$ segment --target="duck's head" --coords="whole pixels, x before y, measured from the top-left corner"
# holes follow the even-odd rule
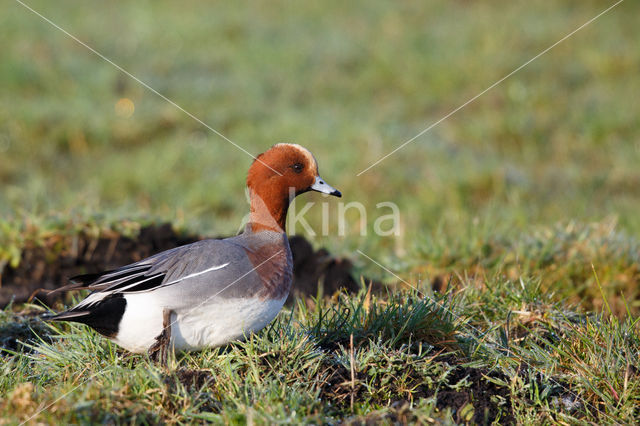
[[[292,198],[304,192],[315,191],[335,196],[341,197],[341,192],[327,184],[319,175],[317,162],[312,154],[305,148],[297,144],[281,143],[275,145],[265,152],[256,157],[248,172],[247,183],[250,192],[252,216],[255,211],[262,214],[261,210],[267,210],[281,229],[283,229],[287,210]],[[270,218],[261,218],[262,221]]]

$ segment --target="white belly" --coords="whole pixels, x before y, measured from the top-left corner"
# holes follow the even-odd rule
[[[203,348],[220,346],[235,340],[241,340],[246,336],[263,328],[272,321],[281,309],[287,296],[277,300],[262,300],[258,298],[244,299],[217,299],[202,305],[174,309],[171,318],[171,344],[178,350],[195,350]],[[117,344],[132,352],[140,353],[148,350],[162,330],[163,306],[150,298],[150,294],[126,294],[127,305],[117,335],[113,340]]]

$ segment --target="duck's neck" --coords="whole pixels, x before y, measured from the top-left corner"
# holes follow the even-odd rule
[[[252,232],[258,232],[266,230],[278,232],[285,232],[287,211],[289,206],[289,197],[271,193],[262,193],[250,190],[250,215],[249,224]]]

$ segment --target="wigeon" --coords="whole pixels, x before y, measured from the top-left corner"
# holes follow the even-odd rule
[[[243,233],[237,236],[219,240],[209,239],[168,250],[132,264],[100,273],[77,276],[61,290],[88,289],[93,291],[76,306],[48,319],[79,322],[88,325],[120,346],[134,353],[148,352],[152,357],[166,363],[168,347],[172,346],[177,350],[192,350],[223,345],[260,330],[272,321],[281,309],[290,291],[293,271],[292,257],[285,229],[287,210],[293,197],[310,190],[341,197],[341,193],[320,179],[316,160],[309,151],[300,145],[283,143],[274,146],[256,158],[249,169],[247,181],[250,197],[250,218]]]

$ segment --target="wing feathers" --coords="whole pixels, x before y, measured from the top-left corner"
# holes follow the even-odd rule
[[[165,274],[160,273],[155,275],[149,276],[143,275],[134,277],[130,279],[111,286],[107,290],[111,292],[136,292],[149,290],[159,286],[163,283]]]
[[[215,265],[205,269],[184,276],[186,266],[175,262],[175,266],[170,263],[167,265],[162,265],[164,270],[154,270],[153,265],[149,264],[132,267],[125,267],[120,270],[108,271],[104,274],[90,274],[79,276],[81,278],[74,277],[76,283],[66,287],[70,289],[88,289],[105,294],[130,293],[147,291],[156,288],[175,284],[186,279],[193,278],[214,271],[221,269],[229,265],[229,262],[219,265]],[[94,281],[89,281],[90,277]]]
[[[229,259],[229,250],[222,250],[223,240],[206,240],[166,251],[150,257],[139,262],[124,266],[120,268],[106,271],[102,273],[81,275],[71,278],[72,284],[65,286],[59,290],[84,289],[94,290],[92,294],[84,301],[88,304],[94,304],[109,295],[128,293],[142,292],[175,284],[187,279],[195,277],[224,268],[230,264],[227,260],[225,264],[223,259]],[[218,259],[212,259],[213,256],[202,256],[203,252],[210,254],[225,254],[221,256],[214,256]]]
[[[104,282],[113,278],[124,276],[140,271],[148,270],[152,265],[146,264],[132,264],[113,270],[104,271],[100,273],[79,275],[69,278],[71,282],[85,285],[88,284]]]

